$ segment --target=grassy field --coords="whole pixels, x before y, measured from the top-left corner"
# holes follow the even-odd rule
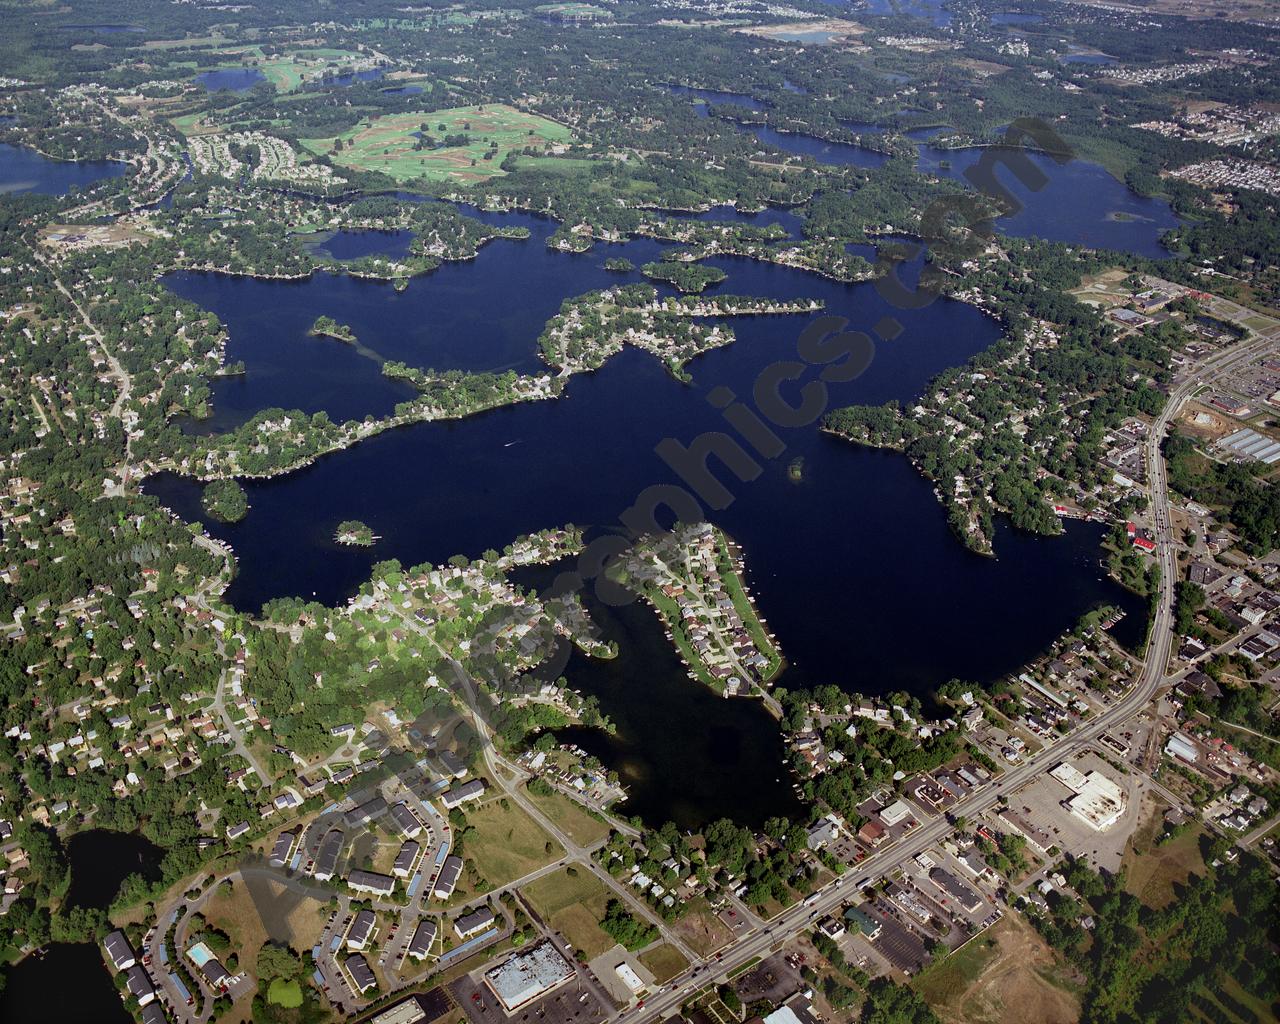
[[[640,962],[653,973],[656,983],[660,985],[679,974],[688,966],[688,962],[678,950],[666,943],[662,943],[639,955]]]
[[[553,793],[548,796],[536,796],[526,790],[526,794],[538,809],[542,811],[553,823],[573,841],[583,846],[590,846],[608,836],[611,830],[607,824],[594,818],[575,801],[559,793]]]
[[[502,799],[489,801],[467,812],[467,824],[475,829],[475,834],[466,837],[465,852],[493,887],[502,886],[562,856],[564,851],[543,829],[515,804]]]
[[[314,154],[330,153],[334,164],[360,171],[378,171],[400,181],[422,178],[470,183],[503,174],[499,164],[510,150],[531,146],[566,144],[572,140],[569,130],[553,121],[500,104],[448,108],[428,113],[415,112],[386,115],[361,122],[340,137],[344,148],[332,153],[335,138],[303,140],[303,145]],[[417,150],[413,149],[424,124],[430,136],[439,139],[446,135],[467,135],[470,141],[466,146]],[[487,161],[483,155],[492,149],[494,156]]]
[[[672,928],[673,932],[691,949],[699,955],[706,956],[727,944],[732,937],[728,929],[716,916],[703,898],[690,901],[689,910]]]
[[[268,1001],[287,1009],[301,1007],[303,999],[302,991],[299,983],[296,979],[287,981],[277,978],[272,980],[268,990],[267,997]]]
[[[1066,968],[1028,923],[1013,912],[958,951],[922,972],[911,984],[942,1020],[952,1024],[1012,1024],[1035,1020],[1039,1024],[1076,1024],[1079,1016],[1078,1001],[1066,977]]]
[[[583,959],[592,959],[615,945],[614,939],[600,928],[599,921],[603,919],[609,896],[607,887],[582,867],[565,869],[538,879],[522,889],[524,896],[550,926],[564,935],[567,941],[581,951]]]
[[[218,66],[218,70],[249,68],[258,70],[281,92],[291,92],[297,89],[305,82],[318,79],[327,70],[336,72],[360,59],[359,55],[350,51],[323,47],[293,51],[282,57],[266,57],[258,47],[247,47],[238,51],[238,57]]]
[[[1206,868],[1200,853],[1200,843],[1204,833],[1201,827],[1192,827],[1161,846],[1151,846],[1138,856],[1127,851],[1123,867],[1126,872],[1126,889],[1149,907],[1160,909],[1174,898],[1175,887],[1184,884],[1191,873],[1202,874]]]
[[[998,951],[998,942],[987,932],[976,937],[961,949],[925,969],[916,979],[915,986],[920,995],[932,1006],[936,1007],[958,1002],[996,956]]]

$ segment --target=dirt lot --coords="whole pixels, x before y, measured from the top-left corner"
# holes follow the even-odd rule
[[[1133,836],[1124,857],[1123,868],[1126,873],[1126,889],[1147,905],[1159,910],[1175,897],[1175,887],[1183,885],[1190,874],[1204,872],[1204,863],[1200,853],[1200,841],[1204,833],[1201,827],[1194,825],[1161,846],[1154,845],[1155,837],[1163,833],[1163,814],[1166,809],[1165,804],[1153,801],[1148,805],[1144,800],[1144,820]]]
[[[1075,1024],[1080,1014],[1077,998],[1063,986],[1067,971],[1031,926],[1016,914],[1012,913],[934,969],[924,972],[913,984],[946,1024],[1022,1024],[1033,1021],[1037,1024]]]
[[[700,901],[694,901],[688,914],[679,921],[672,929],[692,950],[700,955],[708,955],[728,943],[731,937],[729,930],[721,923],[708,906]]]

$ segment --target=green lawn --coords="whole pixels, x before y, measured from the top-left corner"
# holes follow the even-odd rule
[[[522,889],[524,896],[550,926],[564,935],[567,941],[580,950],[584,959],[590,959],[613,947],[615,941],[599,927],[609,898],[609,891],[601,881],[583,867],[569,867],[538,879]]]
[[[303,1001],[303,994],[299,983],[296,979],[287,981],[277,977],[270,983],[267,994],[268,1002],[290,1009],[300,1007]]]
[[[301,140],[306,148],[316,154],[329,153],[334,164],[359,171],[378,171],[400,181],[422,178],[470,183],[503,174],[499,164],[511,149],[570,143],[571,131],[556,122],[500,104],[484,104],[433,111],[386,115],[364,120],[340,136],[344,149],[333,152],[335,138]],[[447,135],[467,135],[468,145],[414,150],[424,124],[429,135],[438,140]],[[492,159],[483,159],[486,153],[492,151]]]
[[[466,814],[468,825],[476,831],[466,836],[464,852],[491,885],[498,888],[561,857],[564,851],[540,826],[515,804],[508,801],[504,810],[503,799],[495,799],[470,810]]]
[[[537,808],[573,841],[583,846],[589,847],[608,836],[611,830],[609,825],[593,817],[576,802],[560,793],[555,792],[547,796],[535,796],[526,789],[526,793]]]
[[[637,956],[641,963],[652,972],[655,978],[655,983],[660,985],[679,974],[688,966],[688,962],[678,950],[664,942]]]
[[[989,932],[977,936],[960,949],[946,956],[942,961],[929,965],[918,976],[912,986],[933,1007],[950,1004],[959,1000],[998,953],[998,945]]]

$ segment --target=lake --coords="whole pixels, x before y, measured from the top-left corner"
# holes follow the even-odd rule
[[[651,357],[629,348],[592,374],[574,377],[560,400],[523,404],[458,421],[419,425],[384,434],[280,479],[246,482],[252,512],[238,524],[209,523],[209,531],[233,544],[241,563],[227,599],[254,610],[271,597],[294,594],[338,604],[366,578],[373,562],[396,556],[407,566],[501,546],[520,534],[568,522],[606,531],[649,484],[678,482],[653,448],[665,436],[683,443],[728,427],[706,397],[717,384],[748,397],[762,369],[792,354],[808,316],[734,318],[738,341],[690,363],[693,384],[678,383]],[[778,432],[787,449],[745,484],[712,463],[736,500],[709,515],[743,545],[755,594],[790,663],[787,685],[835,684],[875,694],[904,688],[920,694],[954,676],[986,682],[1022,665],[1087,610],[1103,602],[1122,605],[1141,620],[1142,604],[1103,577],[1098,567],[1098,528],[1077,523],[1058,539],[1035,538],[1001,526],[994,559],[971,554],[952,535],[930,485],[903,457],[847,444],[810,428]],[[322,312],[354,327],[362,344],[386,357],[435,368],[539,368],[534,341],[563,298],[639,277],[603,271],[604,258],[623,254],[639,265],[663,247],[646,239],[570,257],[544,248],[553,224],[523,215],[487,217],[530,226],[529,241],[495,240],[469,263],[449,264],[398,293],[386,285],[321,274],[303,282],[270,282],[205,274],[169,275],[173,290],[222,316],[230,331],[229,359],[244,359],[248,375],[215,387],[215,415],[234,419],[270,405],[324,408],[337,418],[380,412],[398,398],[373,361],[338,343],[299,335]],[[814,297],[861,329],[894,315],[905,327],[896,341],[882,343],[870,368],[857,382],[831,385],[831,404],[908,400],[944,369],[963,362],[996,340],[996,324],[971,306],[941,299],[916,312],[893,309],[870,284],[846,285],[780,267],[729,258],[710,261],[730,275],[716,291],[783,298]],[[660,787],[687,777],[685,745],[667,744],[661,723],[688,716],[710,695],[688,680],[673,656],[659,663],[643,633],[651,612],[623,609],[611,626],[644,656],[605,664],[576,659],[584,691],[607,693],[611,679],[646,679],[665,704],[628,710],[619,736],[594,740],[604,760]],[[752,751],[760,725],[742,722],[695,759],[710,788],[681,811],[688,819],[779,812],[790,787],[749,807],[717,765],[735,741]],[[150,479],[145,488],[187,519],[204,521],[198,484],[171,474]],[[336,523],[349,517],[369,523],[384,539],[372,549],[338,547],[331,539]],[[632,783],[635,806],[664,807],[672,795]],[[785,467],[795,457],[803,458],[803,479],[793,483]],[[624,715],[601,696],[605,711],[622,724]]]
[[[53,944],[45,948],[42,956],[29,956],[5,972],[5,983],[0,992],[0,1020],[15,1022],[40,1021],[55,1021],[59,1024],[132,1024],[133,1018],[125,1008],[96,944]]]
[[[574,647],[562,672],[572,688],[596,698],[615,731],[574,727],[555,731],[559,740],[576,744],[618,773],[630,796],[619,811],[659,825],[669,819],[684,829],[696,829],[722,815],[757,828],[770,816],[787,815],[795,819],[803,813],[795,794],[782,737],[776,722],[758,700],[722,698],[708,688],[689,679],[656,614],[643,602],[611,608],[587,594],[584,601],[604,640],[618,644],[616,659],[590,658]],[[513,581],[536,590],[545,590],[560,570],[573,568],[568,565],[526,568],[512,574]]]
[[[197,76],[195,81],[209,92],[226,91],[236,93],[249,91],[255,85],[266,80],[265,75],[259,70],[252,68],[230,68],[207,71]]]
[[[665,88],[674,95],[688,97],[706,102],[695,102],[695,111],[699,117],[709,117],[708,104],[724,104],[737,106],[758,112],[765,105],[750,95],[716,90],[696,88],[681,85],[669,84]]]
[[[1016,180],[1006,167],[998,170],[998,179],[1008,188],[1023,207],[1018,212],[996,219],[996,228],[1007,234],[1127,252],[1157,260],[1171,255],[1160,242],[1161,235],[1179,225],[1179,220],[1164,200],[1140,196],[1097,164],[1077,158],[1062,166],[1042,152],[1030,152],[1026,156],[1047,180],[1039,190],[1029,189]],[[967,182],[964,173],[977,164],[986,150],[974,147],[949,149],[923,145],[919,147],[918,169]]]
[[[380,80],[385,72],[380,67],[366,70],[329,75],[320,79],[317,84],[328,86],[335,86],[346,87],[356,84]]]
[[[761,142],[795,155],[807,156],[822,164],[873,168],[881,166],[889,160],[889,155],[847,142],[830,141],[807,135],[783,132],[767,126],[757,125],[740,125],[741,130],[751,132]]]
[[[103,179],[122,176],[129,171],[129,164],[111,160],[72,161],[54,160],[26,147],[0,143],[0,194],[31,193],[50,195],[64,195],[76,188],[85,188]]]
[[[103,35],[122,34],[141,34],[147,30],[140,26],[124,24],[70,24],[59,27],[65,31],[85,31]]]
[[[67,897],[68,905],[108,909],[126,878],[137,873],[150,882],[161,878],[160,864],[164,851],[140,834],[97,829],[74,834],[67,842],[67,853],[71,869],[71,882]]]
[[[945,0],[867,0],[866,9],[868,13],[885,16],[897,15],[925,19],[936,27],[947,27],[951,21],[951,14],[943,6]]]
[[[349,260],[378,255],[399,258],[408,255],[414,236],[413,232],[408,230],[392,230],[386,231],[341,229],[316,240],[311,246],[316,250],[337,260]]]

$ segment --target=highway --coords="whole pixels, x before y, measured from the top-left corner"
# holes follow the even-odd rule
[[[973,819],[995,805],[1002,795],[1016,791],[1043,771],[1087,748],[1102,734],[1147,706],[1164,680],[1172,642],[1173,593],[1178,578],[1176,549],[1170,526],[1167,472],[1161,449],[1167,430],[1186,400],[1199,389],[1277,344],[1277,339],[1263,335],[1233,346],[1202,363],[1174,386],[1163,409],[1149,431],[1146,454],[1151,510],[1162,580],[1142,670],[1128,693],[1104,713],[1080,725],[1076,730],[950,807],[950,813]],[[786,910],[720,952],[716,958],[691,967],[636,1011],[623,1010],[610,1019],[638,1023],[661,1018],[677,1010],[688,995],[749,962],[838,908],[853,894],[840,878],[828,884],[813,897]],[[859,879],[874,880],[934,845],[954,829],[943,815],[929,820],[888,847],[871,855],[852,873]]]

